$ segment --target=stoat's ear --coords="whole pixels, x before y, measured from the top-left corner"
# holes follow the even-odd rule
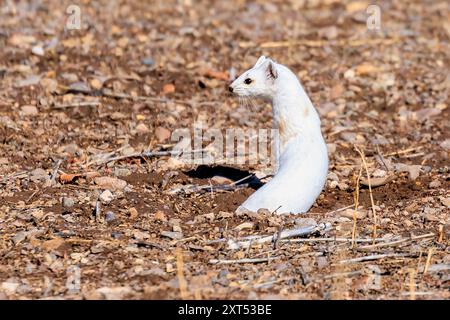
[[[276,79],[278,76],[278,71],[277,71],[275,63],[269,59],[268,60],[266,64],[266,73],[268,78],[272,79]]]
[[[261,55],[255,64],[253,68],[256,68],[262,65],[266,59],[266,58],[263,54],[262,57]]]

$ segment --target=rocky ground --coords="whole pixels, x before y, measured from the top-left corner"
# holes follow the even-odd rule
[[[0,299],[111,299],[187,299],[448,299],[450,279],[449,225],[450,211],[450,123],[449,119],[450,7],[447,1],[380,1],[381,29],[372,30],[366,25],[368,1],[305,0],[277,1],[79,1],[81,29],[71,29],[76,20],[69,9],[70,1],[44,1],[2,1],[0,9]],[[271,128],[271,107],[260,101],[240,101],[227,93],[227,85],[233,77],[251,66],[262,53],[288,66],[297,73],[320,114],[330,156],[330,170],[326,188],[309,213],[301,216],[280,216],[267,212],[237,216],[233,210],[257,188],[249,179],[233,183],[256,172],[259,177],[266,169],[265,164],[236,164],[194,165],[166,155],[176,143],[170,138],[173,131],[201,121],[205,128]],[[302,238],[281,239],[282,230],[305,228],[318,224],[329,226]],[[238,243],[236,239],[252,235],[274,236],[266,242]]]

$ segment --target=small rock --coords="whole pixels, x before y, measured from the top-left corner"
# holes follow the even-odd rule
[[[220,176],[215,176],[211,178],[211,181],[221,185],[228,184],[234,183],[232,182],[234,181],[226,177]]]
[[[339,178],[336,173],[332,172],[329,172],[327,178],[328,180],[333,181],[339,182]]]
[[[128,117],[129,116],[124,113],[116,111],[117,112],[113,112],[110,116],[111,119],[114,120],[120,120],[128,118]]]
[[[41,78],[40,76],[36,75],[32,75],[24,79],[20,80],[16,82],[15,87],[19,87],[18,88],[30,86],[37,85],[39,82]]]
[[[345,79],[353,79],[355,76],[355,71],[351,69],[347,69],[349,70],[345,71],[344,76]]]
[[[246,222],[242,223],[235,227],[234,229],[240,231],[246,229],[253,229],[254,225],[254,223],[250,222]]]
[[[76,91],[85,92],[89,92],[90,90],[90,89],[89,85],[84,82],[76,82],[71,84],[70,84],[69,88],[72,90]]]
[[[430,214],[425,214],[424,219],[425,217],[425,220],[432,222],[436,222],[440,221],[439,216],[438,218],[435,214],[429,213]]]
[[[317,224],[316,220],[312,218],[297,218],[293,221],[295,221],[295,225],[300,228],[303,227],[313,226]]]
[[[133,237],[138,240],[144,240],[150,238],[150,236],[147,232],[143,232],[139,230],[134,230],[133,233]]]
[[[211,212],[212,213],[202,214],[204,215],[199,215],[194,218],[195,222],[200,223],[204,222],[208,220],[211,222],[212,221],[215,219],[215,214]]]
[[[114,197],[110,190],[105,190],[100,194],[99,198],[102,203],[107,204],[111,202],[114,198]]]
[[[448,208],[450,208],[450,197],[441,197],[439,198],[442,204]]]
[[[7,295],[11,295],[15,293],[20,284],[18,282],[14,282],[6,281],[1,283],[1,288]]]
[[[339,216],[348,218],[353,219],[355,210],[350,208],[351,209],[346,209],[346,210],[339,213]],[[367,215],[367,214],[366,210],[361,209],[358,209],[357,213],[356,211],[356,218],[358,219],[362,219],[366,217]]]
[[[132,171],[126,168],[116,168],[118,167],[114,168],[114,175],[117,177],[123,176],[127,176],[131,175]]]
[[[61,78],[69,82],[70,83],[74,83],[78,81],[79,79],[77,75],[73,73],[63,73],[59,76],[61,76]]]
[[[98,177],[94,179],[95,184],[99,186],[99,187],[103,189],[107,189],[113,191],[119,191],[123,190],[126,186],[127,185],[126,181],[113,177],[104,176],[102,177]]]
[[[182,233],[182,230],[180,226],[178,225],[174,225],[173,224],[172,229],[173,232]]]
[[[66,208],[70,208],[74,206],[75,204],[75,200],[73,198],[69,197],[63,197],[61,203],[62,201],[62,206]]]
[[[12,239],[13,243],[16,245],[17,245],[23,241],[24,240],[25,240],[28,234],[28,232],[24,231],[19,231]]]
[[[47,171],[41,168],[37,168],[30,172],[30,180],[33,182],[42,182],[46,181],[49,177]]]
[[[137,209],[133,207],[132,207],[128,209],[130,216],[131,219],[136,219],[138,216],[139,215]]]
[[[179,240],[183,238],[183,237],[182,233],[178,232],[165,231],[161,231],[161,236],[167,237],[174,240]]]
[[[429,185],[430,188],[439,188],[441,186],[441,182],[437,179],[436,179],[432,181]]]
[[[159,142],[163,142],[170,138],[171,137],[171,133],[168,129],[161,127],[157,127],[155,131],[155,135],[157,139]]]
[[[373,177],[379,177],[377,178],[385,177],[387,173],[385,170],[380,169],[376,169],[373,173],[373,175],[372,173]]]
[[[420,174],[420,166],[416,165],[411,165],[413,166],[409,166],[407,172],[408,170],[409,175],[409,179],[412,181],[414,181]]]
[[[23,116],[34,116],[38,114],[38,110],[36,106],[29,105],[25,105],[21,107],[20,115],[21,114]]]
[[[328,266],[329,262],[328,264],[328,260],[327,258],[323,256],[320,256],[316,258],[317,265],[319,269],[322,269]]]
[[[112,238],[117,239],[121,239],[123,236],[124,235],[120,232],[112,232],[111,235]]]
[[[160,221],[167,222],[168,220],[166,216],[163,211],[159,210],[157,211],[156,211],[155,215],[155,219]]]
[[[48,240],[43,242],[41,245],[42,248],[47,251],[51,251],[60,249],[65,243],[65,241],[61,238],[53,238],[55,239]]]
[[[144,64],[146,66],[153,66],[155,62],[154,61],[152,58],[146,57],[148,58],[144,58],[141,60],[142,64]]]
[[[34,46],[31,51],[32,51],[32,53],[38,56],[44,56],[45,53],[43,48],[40,46]]]
[[[145,134],[151,131],[149,129],[144,123],[141,123],[137,125],[136,128],[135,127],[137,133],[141,135]]]
[[[413,222],[409,220],[404,219],[406,220],[403,220],[404,225],[408,228],[412,227],[413,226]]]
[[[333,189],[337,187],[339,183],[338,181],[330,181],[329,183],[329,187]]]
[[[111,211],[107,211],[105,214],[105,221],[108,223],[113,222],[116,218],[115,214]]]
[[[441,147],[447,151],[450,151],[450,139],[448,139],[444,140],[444,141],[440,143],[440,147]]]
[[[167,94],[174,93],[176,90],[175,86],[172,84],[167,84],[163,86],[163,94]]]
[[[345,191],[349,189],[349,187],[346,183],[342,182],[341,182],[339,183],[338,184],[338,188],[343,191]]]
[[[343,139],[348,142],[358,144],[363,144],[367,141],[366,140],[362,135],[354,133],[355,132],[342,132],[340,135],[342,138]]]

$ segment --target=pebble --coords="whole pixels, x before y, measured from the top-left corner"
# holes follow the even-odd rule
[[[69,88],[72,90],[81,91],[86,91],[86,92],[90,91],[89,85],[84,82],[76,82],[71,84],[70,84]]]
[[[43,48],[40,46],[34,46],[31,51],[32,51],[33,54],[39,56],[44,56],[45,53]]]
[[[115,214],[111,211],[107,211],[105,214],[105,221],[109,223],[110,222],[114,221],[116,218]]]
[[[32,75],[24,79],[20,80],[16,82],[15,87],[17,87],[19,88],[28,86],[37,85],[39,82],[41,78],[40,76],[36,75]]]
[[[437,179],[436,179],[432,181],[429,185],[430,188],[439,188],[441,186],[441,182]]]
[[[295,221],[295,225],[298,227],[302,227],[313,226],[317,224],[316,220],[312,218],[297,218],[293,221]]]
[[[131,175],[132,171],[126,168],[115,168],[114,171],[114,175],[117,177],[123,176],[127,176]]]
[[[99,197],[100,201],[104,204],[107,204],[111,202],[114,198],[114,197],[111,191],[110,190],[106,190],[102,192]]]
[[[157,139],[159,142],[163,142],[170,138],[171,137],[171,133],[168,129],[161,127],[157,127],[155,131],[155,135]]]
[[[66,208],[69,208],[74,206],[75,204],[75,200],[73,198],[69,197],[63,197],[62,200],[62,206]]]
[[[154,59],[147,57],[148,58],[144,58],[141,60],[142,64],[146,65],[147,66],[153,66],[155,62],[154,63]]]
[[[142,135],[147,133],[151,131],[150,130],[144,123],[141,123],[136,126],[136,130],[137,134],[138,134]]]
[[[220,176],[214,176],[211,178],[211,182],[212,181],[218,184],[229,184],[233,182],[234,181],[226,177]]]
[[[354,211],[354,209],[346,209],[346,210],[339,213],[339,216],[348,218],[353,219]],[[356,214],[356,218],[359,219],[365,218],[367,215],[367,214],[366,210],[360,209],[359,209]]]
[[[13,243],[16,245],[20,243],[24,240],[26,239],[28,233],[25,231],[19,231],[12,239]]]
[[[104,176],[102,177],[98,177],[94,179],[95,184],[99,186],[99,187],[103,189],[107,189],[113,191],[123,190],[126,186],[127,185],[126,181],[113,177]]]
[[[20,115],[21,114],[23,116],[34,116],[38,114],[38,110],[36,106],[29,105],[25,105],[21,107]]]
[[[339,182],[339,178],[336,173],[332,172],[329,172],[327,178],[328,180],[333,181]]]
[[[161,236],[167,237],[174,240],[178,240],[182,239],[183,236],[181,232],[162,231],[161,231]]]
[[[47,171],[41,168],[37,168],[30,172],[30,180],[34,182],[42,181],[46,181],[49,177]]]

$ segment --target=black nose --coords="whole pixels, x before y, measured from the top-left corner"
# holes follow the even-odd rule
[[[230,92],[233,92],[233,89],[230,85],[228,89]]]

